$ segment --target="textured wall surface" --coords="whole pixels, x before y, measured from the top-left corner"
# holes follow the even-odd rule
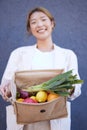
[[[31,44],[35,43],[35,39],[31,36],[32,37],[28,37],[26,30],[26,18],[28,11],[34,7],[38,6],[42,6],[47,8],[54,15],[56,22],[56,27],[53,34],[53,39],[56,44],[62,47],[68,48],[71,49],[77,54],[78,58],[79,68],[79,72],[81,77],[85,82],[82,88],[82,95],[78,98],[72,102],[72,130],[87,130],[87,113],[86,115],[87,107],[87,80],[87,68],[86,70],[87,63],[87,0],[0,0],[0,80],[2,76],[8,60],[11,51],[20,46],[29,45],[33,45]],[[5,108],[8,104],[0,97],[0,130],[6,130],[6,119],[5,121],[6,115]]]

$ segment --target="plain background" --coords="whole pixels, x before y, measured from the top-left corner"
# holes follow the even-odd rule
[[[72,130],[87,130],[87,84],[87,68],[86,70],[87,62],[87,0],[0,0],[0,79],[1,79],[9,57],[11,52],[12,51],[18,47],[23,46],[31,45],[35,43],[35,39],[31,36],[29,37],[26,30],[26,18],[29,10],[33,8],[38,6],[42,6],[46,8],[54,15],[56,22],[56,27],[54,30],[53,35],[53,39],[56,44],[60,46],[65,48],[72,49],[76,54],[78,58],[79,67],[79,71],[81,78],[85,81],[82,88],[82,95],[78,98],[72,102]],[[0,96],[0,130],[6,130],[6,119],[5,121],[6,115],[5,108],[8,103],[6,103]]]

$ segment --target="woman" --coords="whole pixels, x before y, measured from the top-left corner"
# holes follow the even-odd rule
[[[10,57],[5,71],[2,79],[1,86],[1,90],[2,96],[6,101],[7,97],[7,96],[11,95],[10,92],[10,82],[16,71],[26,70],[45,69],[64,69],[65,72],[72,69],[73,70],[73,74],[77,74],[79,79],[77,58],[75,54],[72,50],[62,48],[56,45],[52,40],[52,33],[55,26],[55,21],[53,17],[47,9],[40,7],[32,10],[31,11],[28,16],[27,23],[27,31],[35,37],[37,41],[35,44],[35,45],[25,47],[21,47],[17,49],[12,52]],[[50,129],[51,130],[70,130],[71,119],[70,110],[70,102],[67,101],[67,103],[68,117],[60,119],[51,120],[50,123],[50,128],[49,126],[45,128],[45,123],[49,123],[47,122],[42,122],[26,125],[28,126],[17,125],[15,119],[15,115],[14,115],[12,106],[8,106],[7,109],[7,130],[11,130],[13,129],[17,130],[21,129],[21,130],[25,129],[30,130],[38,130],[38,129],[42,130],[46,129],[46,130]],[[72,100],[73,100],[81,94],[81,86],[76,84],[74,92],[72,94],[69,98]],[[12,126],[11,124],[12,121]],[[13,114],[13,118],[12,116]]]

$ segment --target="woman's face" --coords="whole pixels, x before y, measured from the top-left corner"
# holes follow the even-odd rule
[[[35,12],[31,15],[30,20],[30,26],[31,32],[37,39],[38,40],[44,40],[50,37],[51,37],[52,29],[53,31],[54,24],[49,18],[47,15],[42,12]]]

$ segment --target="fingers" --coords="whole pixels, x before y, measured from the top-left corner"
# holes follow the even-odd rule
[[[7,100],[7,95],[6,97],[5,89],[4,88],[0,88],[0,93],[3,99],[6,100]]]
[[[8,100],[8,97],[11,97],[11,93],[9,87],[9,82],[7,85],[3,86],[0,87],[0,92],[2,96],[2,97],[4,100]]]
[[[3,97],[4,93],[4,87],[3,89],[0,85],[0,95],[2,95]]]

